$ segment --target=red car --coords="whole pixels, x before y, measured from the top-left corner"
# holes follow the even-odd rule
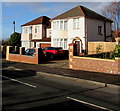
[[[58,57],[64,56],[65,52],[61,47],[47,47],[43,49],[43,51],[46,57],[52,59],[53,59],[58,56],[60,56]]]

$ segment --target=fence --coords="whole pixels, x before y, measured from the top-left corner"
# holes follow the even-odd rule
[[[94,54],[98,53],[109,52],[114,51],[115,47],[118,43],[116,42],[88,42],[88,54]]]

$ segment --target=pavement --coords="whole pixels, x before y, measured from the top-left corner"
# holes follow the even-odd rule
[[[68,79],[72,81],[75,81],[83,83],[93,84],[105,86],[105,87],[120,88],[120,75],[114,74],[103,73],[93,72],[77,70],[69,69],[68,66],[68,60],[55,60],[43,63],[38,65],[22,63],[7,61],[4,59],[2,59],[2,67],[4,70],[2,71],[4,71],[6,67],[15,68],[19,70],[19,69],[35,72],[37,74],[41,74],[42,76],[46,76],[63,79]]]

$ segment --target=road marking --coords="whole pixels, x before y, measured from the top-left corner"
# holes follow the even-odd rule
[[[67,98],[75,101],[78,102],[88,105],[98,108],[102,109],[103,110],[112,111],[114,111],[107,108],[97,105],[87,102],[80,100],[70,97],[67,97]]]
[[[36,86],[32,85],[28,83],[27,83],[14,79],[4,76],[0,75],[2,77],[6,79],[8,79],[12,81],[17,82],[30,87],[36,88]]]

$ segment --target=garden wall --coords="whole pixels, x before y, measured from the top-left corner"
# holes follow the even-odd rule
[[[115,47],[118,43],[119,42],[88,42],[88,54],[96,54],[97,53],[97,49],[95,48],[100,48],[99,53],[108,52],[114,51]]]
[[[34,56],[30,56],[24,55],[25,48],[24,47],[20,47],[19,52],[20,50],[19,54],[15,54],[11,53],[12,46],[11,48],[11,46],[7,46],[6,56],[6,60],[11,61],[20,62],[25,63],[38,64],[42,61],[41,55],[39,53],[39,48],[36,49],[36,55]]]
[[[74,44],[70,44],[69,47],[69,68],[79,70],[91,71],[96,72],[110,73],[115,74],[120,74],[120,58],[115,58],[115,60],[111,60],[101,59],[96,58],[84,57],[74,56]]]

